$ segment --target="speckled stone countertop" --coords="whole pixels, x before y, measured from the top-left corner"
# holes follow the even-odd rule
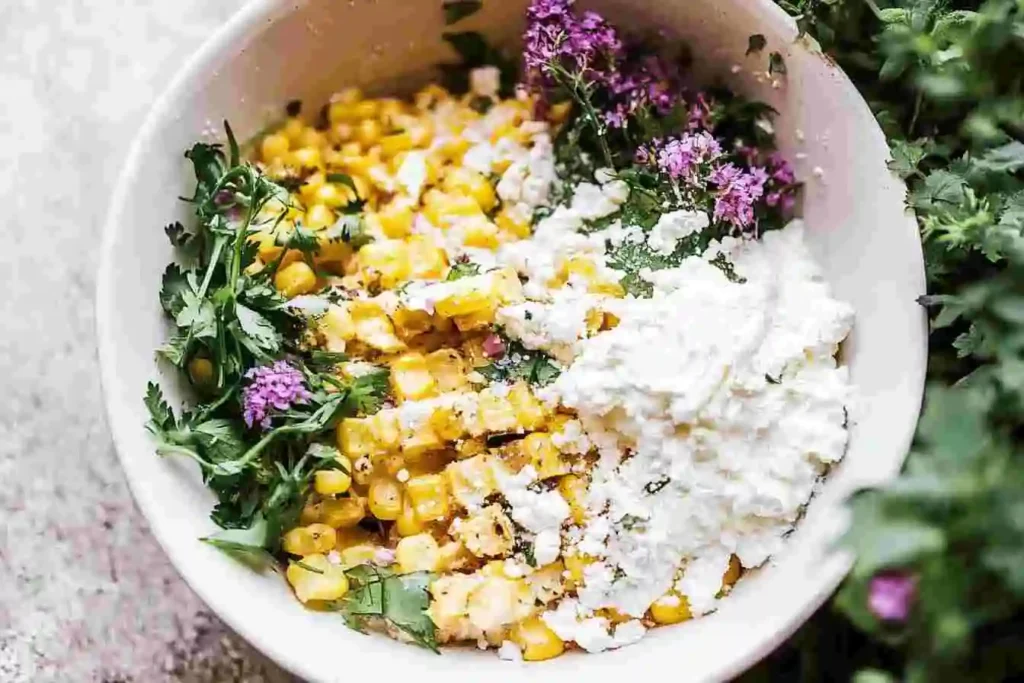
[[[221,624],[179,578],[148,531],[127,490],[104,423],[93,339],[93,286],[100,231],[110,192],[132,138],[155,95],[194,48],[245,0],[0,0],[0,83],[5,91],[0,109],[0,196],[5,228],[0,261],[0,515],[0,682],[17,683],[292,681]]]

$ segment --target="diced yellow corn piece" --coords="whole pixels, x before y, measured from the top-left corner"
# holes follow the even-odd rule
[[[303,558],[300,563],[291,562],[286,572],[287,579],[295,591],[297,597],[304,603],[314,600],[336,600],[345,595],[349,587],[348,579],[341,566],[332,564],[323,554],[314,554]]]
[[[335,529],[346,529],[356,526],[365,516],[365,501],[362,497],[350,497],[336,499],[326,499],[321,502],[320,520],[325,524]]]
[[[499,505],[492,504],[464,519],[458,519],[453,522],[450,529],[451,535],[462,543],[467,550],[477,557],[505,557],[512,551],[514,540],[514,528],[511,521]]]
[[[409,132],[403,132],[382,137],[379,142],[382,153],[385,157],[392,157],[401,152],[409,150],[413,148],[413,139]]]
[[[657,624],[673,624],[688,620],[692,617],[686,597],[681,595],[671,590],[652,604],[650,608],[651,617]]]
[[[396,558],[399,573],[409,573],[419,571],[436,571],[439,567],[441,556],[440,549],[434,537],[427,533],[423,533],[405,537],[398,542],[396,549]]]
[[[478,421],[477,426],[478,432],[500,433],[514,431],[519,427],[513,407],[507,396],[496,395],[493,390],[489,388],[479,392],[477,412]]]
[[[448,480],[448,486],[454,499],[464,507],[478,506],[489,496],[496,491],[495,467],[501,466],[495,458],[486,452],[478,455],[451,463],[445,469],[445,475]]]
[[[458,228],[461,234],[463,244],[469,247],[492,250],[499,246],[500,238],[498,226],[484,216],[470,216],[458,222]]]
[[[512,626],[509,636],[510,640],[520,647],[524,661],[541,661],[557,657],[564,653],[566,644],[537,616],[532,616]]]
[[[483,213],[478,203],[471,196],[447,194],[436,190],[430,190],[424,196],[424,205],[423,214],[435,226],[444,229],[457,220],[469,216],[479,216]]]
[[[323,161],[321,153],[319,149],[314,147],[303,147],[290,152],[286,156],[286,164],[297,169],[323,169]]]
[[[586,505],[587,483],[586,479],[580,476],[572,474],[567,474],[560,479],[558,483],[558,490],[569,506],[574,524],[580,525],[584,524],[586,516]]]
[[[309,293],[316,289],[316,275],[310,266],[303,261],[297,261],[277,270],[274,280],[275,287],[287,298]]]
[[[336,432],[338,446],[342,453],[353,460],[367,454],[377,453],[378,447],[373,434],[371,418],[345,418],[338,425]]]
[[[448,267],[447,253],[426,236],[416,235],[409,238],[406,243],[410,268],[410,277],[416,279],[439,279]]]
[[[502,628],[529,615],[533,606],[532,596],[526,584],[520,580],[512,580],[500,577],[485,577],[472,591],[469,596],[466,613],[470,624],[482,631],[487,632]]]
[[[376,477],[370,481],[368,496],[369,511],[379,520],[390,521],[398,519],[401,514],[403,494],[400,484],[391,478],[383,477]]]
[[[396,332],[402,337],[407,339],[427,332],[433,327],[432,315],[426,311],[415,309],[408,309],[400,308],[391,315],[394,324]]]
[[[531,234],[531,228],[529,223],[520,219],[506,209],[502,209],[495,217],[494,220],[499,229],[517,239],[527,239]]]
[[[465,432],[465,426],[462,419],[453,406],[440,406],[432,412],[428,420],[428,425],[436,435],[445,441],[453,441],[461,437]]]
[[[296,117],[290,117],[284,124],[279,132],[288,138],[291,143],[297,143],[306,127],[302,120]]]
[[[351,469],[350,463],[347,468],[341,469],[321,470],[316,472],[314,476],[314,488],[316,492],[322,495],[339,495],[348,491],[351,485],[352,481],[350,473]],[[347,460],[345,456],[338,456]]]
[[[410,459],[417,459],[427,452],[444,447],[444,441],[427,421],[412,430],[403,430],[403,435],[401,441],[401,449],[404,456]]]
[[[426,356],[426,363],[429,371],[437,384],[438,391],[442,393],[463,389],[468,383],[466,379],[466,367],[465,362],[459,352],[453,349],[441,349]]]
[[[377,454],[397,451],[400,447],[401,439],[398,416],[394,410],[383,410],[367,418],[376,447],[373,454]]]
[[[367,281],[379,281],[382,287],[390,290],[402,281],[408,279],[411,271],[408,250],[405,243],[399,240],[379,240],[364,245],[358,252],[360,267]]]
[[[442,186],[445,191],[454,194],[466,195],[472,198],[484,212],[490,211],[497,204],[497,198],[490,182],[483,174],[465,167],[455,167],[450,170],[445,178]]]
[[[266,136],[261,143],[261,154],[264,162],[271,162],[278,159],[283,159],[288,152],[290,147],[290,142],[287,136],[280,134],[272,134]]]
[[[525,382],[518,382],[510,388],[508,398],[513,407],[517,422],[525,431],[532,431],[542,427],[550,412],[543,402],[537,399],[532,393]]]
[[[445,478],[440,474],[430,474],[411,478],[406,484],[406,493],[412,502],[417,517],[424,521],[434,521],[447,518],[449,513],[448,492]]]
[[[429,370],[425,356],[418,352],[408,352],[391,361],[391,370],[390,379],[392,388],[396,396],[401,400],[418,400],[437,395],[437,385]]]
[[[569,554],[563,556],[565,568],[568,573],[566,589],[571,589],[584,584],[584,571],[587,566],[594,563],[594,558],[581,554]]]
[[[341,561],[342,566],[350,568],[356,566],[373,562],[377,554],[379,546],[369,543],[365,543],[351,546],[340,551]]]
[[[396,521],[396,529],[399,535],[405,537],[412,536],[423,532],[426,527],[423,521],[418,518],[414,508],[409,497],[407,495],[403,502],[403,506],[402,513]]]
[[[307,526],[293,528],[282,537],[282,548],[291,555],[305,556],[317,553],[325,553],[335,548],[336,536],[335,529],[325,524],[317,523]]]
[[[323,204],[318,203],[310,207],[307,211],[305,219],[305,226],[311,230],[320,230],[329,227],[335,223],[336,218],[333,211]]]
[[[536,470],[540,479],[546,479],[567,474],[571,471],[569,463],[563,459],[561,454],[552,442],[551,435],[544,432],[535,432],[522,439],[521,448]]]
[[[383,206],[378,214],[381,228],[385,235],[390,238],[399,238],[406,237],[411,232],[414,216],[414,209],[410,201],[399,198],[394,200]]]
[[[369,346],[385,353],[395,353],[404,349],[405,345],[396,335],[391,321],[380,306],[370,301],[352,301],[349,306],[355,328],[356,338]]]

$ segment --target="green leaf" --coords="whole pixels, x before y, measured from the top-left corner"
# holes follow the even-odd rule
[[[241,329],[252,341],[256,347],[269,353],[276,353],[280,348],[284,338],[267,318],[246,306],[238,303],[235,310],[237,320]]]
[[[216,463],[230,461],[239,457],[245,452],[246,446],[237,421],[217,418],[208,420],[193,427],[191,431],[192,438],[206,456],[209,461]]]
[[[480,265],[468,262],[457,262],[451,267],[444,281],[455,281],[467,277],[474,276],[480,274]]]
[[[416,572],[386,579],[383,583],[384,616],[390,623],[404,632],[420,645],[438,653],[435,625],[426,613],[430,600],[429,587],[435,576],[426,572]]]
[[[452,25],[474,14],[482,8],[482,4],[481,0],[450,0],[443,5],[446,26]]]
[[[165,400],[159,385],[153,382],[148,382],[144,402],[150,415],[152,425],[159,431],[164,431],[176,427],[176,421],[173,412]]]
[[[183,306],[174,318],[177,326],[188,330],[193,338],[199,339],[216,337],[217,325],[217,314],[214,306],[209,299],[200,297],[190,289],[183,292],[181,298]]]
[[[914,141],[896,140],[891,141],[890,148],[892,158],[888,163],[888,168],[897,174],[900,178],[905,179],[917,173],[919,165],[927,155],[928,141],[923,139],[919,139]]]
[[[959,206],[966,198],[966,181],[960,176],[945,170],[937,170],[928,174],[923,182],[916,185],[912,190],[908,198],[910,205],[918,210],[932,211]]]
[[[240,153],[239,146],[228,121],[225,119],[223,123],[228,144],[229,153],[228,160],[228,165],[232,167],[238,166],[240,162]]]
[[[159,297],[162,308],[171,316],[177,315],[184,306],[183,294],[191,289],[185,274],[177,264],[172,263],[167,266],[162,277],[162,285]]]
[[[201,538],[200,540],[221,550],[242,562],[256,569],[261,570],[276,566],[276,561],[272,554],[267,550],[268,542],[268,526],[266,520],[259,515],[248,529],[225,529],[211,536]]]
[[[989,172],[998,173],[1012,173],[1024,168],[1024,143],[1013,141],[999,147],[989,150],[975,162],[976,167]]]
[[[766,47],[767,43],[765,36],[762,34],[754,34],[748,37],[748,46],[745,54],[748,56],[754,54],[761,52]]]
[[[157,349],[156,354],[177,367],[182,367],[188,350],[189,335],[181,333],[174,333],[166,342]]]

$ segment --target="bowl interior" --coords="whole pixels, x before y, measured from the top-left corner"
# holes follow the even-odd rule
[[[702,77],[723,79],[736,90],[769,103],[779,111],[776,127],[780,146],[806,184],[804,206],[808,240],[836,294],[853,305],[858,317],[844,353],[860,398],[851,413],[851,440],[846,459],[825,482],[783,554],[742,582],[714,615],[677,626],[656,630],[638,645],[593,657],[571,655],[534,667],[519,667],[468,651],[448,652],[441,657],[379,637],[362,636],[347,629],[338,616],[303,611],[279,576],[256,574],[195,539],[214,530],[208,516],[212,500],[190,462],[159,459],[143,427],[146,417],[141,399],[147,381],[161,377],[152,353],[168,332],[157,298],[161,274],[173,251],[159,228],[172,220],[189,220],[188,207],[175,199],[192,191],[191,175],[182,153],[195,139],[218,137],[225,118],[244,139],[278,117],[284,102],[300,98],[312,112],[337,89],[356,84],[371,92],[402,92],[432,79],[435,64],[455,59],[444,42],[441,3],[386,0],[363,2],[259,0],[251,4],[199,52],[158,102],[134,147],[112,204],[98,286],[98,333],[109,420],[129,482],[158,539],[186,580],[216,612],[251,642],[292,671],[314,680],[338,680],[385,666],[390,675],[412,674],[423,680],[467,680],[492,673],[516,681],[539,672],[609,676],[626,667],[684,662],[687,680],[721,679],[737,673],[778,644],[829,595],[849,565],[847,556],[826,553],[828,543],[845,522],[840,502],[850,491],[891,476],[898,468],[909,445],[920,403],[926,352],[926,319],[914,300],[925,291],[922,256],[914,220],[903,212],[904,186],[886,170],[887,145],[870,112],[845,76],[797,36],[794,25],[770,0],[718,0],[714,3],[655,0],[598,0],[582,3],[636,34],[656,35],[669,47],[687,42]],[[457,28],[478,31],[515,51],[527,0],[486,1],[484,10]],[[770,50],[782,53],[788,72],[778,88],[765,75]],[[761,54],[745,55],[750,34],[764,34],[768,45]],[[165,372],[161,379],[174,402],[186,399]]]

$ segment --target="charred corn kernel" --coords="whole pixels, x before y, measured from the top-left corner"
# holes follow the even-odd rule
[[[493,323],[495,314],[494,309],[488,309],[465,315],[456,316],[452,319],[457,329],[462,332],[467,332],[489,328]]]
[[[444,444],[442,439],[428,422],[419,426],[409,433],[403,435],[401,442],[401,449],[404,456],[411,459],[415,459],[427,452],[442,448]]]
[[[475,201],[483,211],[488,212],[496,205],[497,199],[494,189],[487,177],[476,171],[466,168],[452,168],[446,176],[442,185],[443,189],[449,193],[467,195]]]
[[[484,577],[480,584],[473,589],[469,596],[466,613],[471,624],[486,632],[499,629],[526,617],[533,610],[532,597],[524,582],[497,577]]]
[[[441,349],[426,356],[426,366],[436,383],[438,391],[442,393],[459,390],[465,387],[468,383],[465,376],[466,368],[465,362],[460,353],[453,349]]]
[[[492,250],[496,249],[500,243],[498,226],[484,216],[474,216],[467,218],[459,223],[459,229],[461,233],[463,244],[469,247]]]
[[[445,476],[453,498],[464,507],[476,505],[496,491],[496,485],[495,475],[496,459],[488,453],[483,453],[464,460],[460,460],[449,464],[445,469]]]
[[[402,538],[398,543],[395,553],[399,573],[409,573],[419,571],[434,571],[439,568],[440,560],[440,549],[436,540],[428,532]]]
[[[392,521],[398,519],[402,510],[402,492],[400,484],[391,478],[380,477],[371,479],[368,495],[369,511],[378,519],[384,521]]]
[[[403,503],[402,513],[396,521],[396,529],[399,535],[404,537],[413,536],[423,532],[426,527],[423,521],[418,518],[411,502],[407,496]]]
[[[464,460],[470,458],[485,452],[487,448],[485,439],[478,437],[460,440],[456,445],[457,459]]]
[[[508,399],[512,406],[518,423],[524,430],[530,431],[538,429],[542,426],[549,415],[549,411],[544,404],[535,397],[524,382],[516,382],[509,391]]]
[[[288,165],[301,169],[313,169],[322,168],[323,162],[321,153],[319,149],[314,147],[304,147],[295,150],[289,153],[286,158]]]
[[[364,277],[371,281],[378,279],[382,287],[389,289],[394,288],[400,282],[409,278],[410,272],[410,266],[408,250],[404,242],[397,240],[378,240],[366,244],[359,250],[358,255]]]
[[[367,118],[360,121],[356,127],[355,137],[358,142],[367,147],[374,145],[381,139],[382,133],[382,128],[380,123],[375,119]]]
[[[342,566],[348,568],[373,562],[377,555],[379,546],[368,543],[363,543],[343,549],[339,552]]]
[[[199,387],[206,387],[212,383],[214,376],[215,369],[213,364],[208,358],[200,357],[196,357],[191,360],[188,365],[189,376],[193,384]]]
[[[550,434],[542,432],[534,432],[523,439],[521,447],[537,471],[539,479],[546,479],[567,474],[571,471],[569,463],[563,459],[561,454],[552,441]]]
[[[400,447],[401,435],[398,416],[395,411],[382,410],[367,418],[373,439],[377,447],[377,452],[397,451]]]
[[[397,133],[398,134],[387,135],[380,138],[379,143],[384,157],[393,157],[399,153],[412,149],[414,145],[411,134],[407,132]]]
[[[452,441],[461,437],[465,431],[462,420],[453,408],[448,406],[441,406],[432,412],[428,419],[428,424],[430,428],[441,439],[445,441]]]
[[[345,493],[350,489],[352,481],[350,473],[351,464],[348,471],[338,469],[317,471],[314,476],[314,487],[316,491],[322,495],[337,495]]]
[[[448,262],[446,252],[435,244],[430,238],[415,234],[406,241],[407,250],[410,267],[410,277],[416,279],[439,279],[448,267]]]
[[[320,521],[333,528],[340,529],[346,529],[356,526],[365,516],[365,503],[363,498],[350,496],[345,498],[335,499],[326,499],[321,502]]]
[[[515,431],[518,426],[512,404],[506,396],[497,395],[490,389],[485,389],[479,393],[477,412],[478,428],[484,432],[497,433]]]
[[[332,304],[318,323],[319,329],[326,339],[328,351],[342,352],[345,348],[345,342],[354,339],[356,335],[356,328],[348,306]]]
[[[263,161],[268,162],[284,158],[290,148],[289,138],[281,133],[268,135],[262,139],[260,150]]]
[[[318,238],[319,250],[315,257],[317,264],[322,263],[331,266],[332,273],[341,274],[344,270],[344,265],[352,255],[352,250],[349,244],[343,241],[330,239],[327,234],[320,234]]]
[[[740,577],[742,571],[742,567],[738,557],[734,554],[730,556],[728,567],[723,577],[723,582],[722,589],[730,588],[732,586],[737,582]]]
[[[666,594],[654,602],[650,608],[651,617],[657,624],[673,624],[685,621],[691,618],[691,613],[686,598],[672,591]]]
[[[514,625],[511,630],[509,636],[510,640],[520,647],[524,661],[541,661],[554,658],[563,654],[565,650],[565,643],[537,616],[532,616]]]
[[[303,558],[300,562],[291,562],[286,572],[286,576],[300,601],[304,603],[314,600],[335,600],[344,596],[349,587],[348,579],[341,566],[332,564],[323,554],[314,554]]]
[[[495,223],[500,230],[517,239],[527,239],[531,234],[531,228],[529,222],[521,219],[514,213],[506,209],[501,209],[494,218]]]
[[[410,352],[402,355],[392,361],[390,379],[392,387],[397,397],[402,400],[417,400],[436,395],[437,391],[437,385],[428,368],[426,359],[422,353],[416,352]]]
[[[584,584],[584,576],[586,567],[595,562],[594,558],[581,554],[571,554],[563,556],[565,569],[568,574],[567,579],[567,588],[571,589]]]
[[[440,474],[431,474],[411,478],[406,484],[406,493],[413,505],[417,517],[424,521],[434,521],[446,518],[449,514],[448,493],[447,487],[444,477]]]
[[[302,120],[298,118],[292,117],[287,120],[279,132],[279,133],[283,135],[292,143],[297,143],[306,127]]]
[[[385,353],[395,353],[405,349],[405,344],[395,335],[392,322],[380,307],[375,303],[367,301],[354,301],[349,303],[355,330],[355,338],[369,346]]]
[[[414,217],[413,205],[407,200],[396,199],[385,205],[378,214],[381,228],[385,235],[390,238],[402,238],[410,234]]]
[[[457,519],[452,523],[449,533],[461,542],[470,553],[479,558],[496,557],[504,557],[512,552],[514,541],[514,528],[512,522],[498,504],[492,504],[464,519]]]
[[[286,298],[290,298],[312,292],[316,287],[316,276],[311,267],[303,261],[298,261],[281,268],[276,274],[274,280],[275,286]]]
[[[399,309],[392,314],[392,319],[396,332],[404,338],[407,338],[424,333],[430,330],[432,326],[432,316],[425,311],[414,309]]]
[[[567,474],[560,479],[558,483],[558,488],[559,492],[569,505],[574,524],[580,525],[584,524],[586,516],[586,507],[587,481],[582,477],[572,474]]]
[[[323,502],[315,497],[310,497],[305,503],[301,511],[299,520],[301,524],[306,525],[318,522],[320,521],[323,509]]]
[[[315,204],[308,209],[306,214],[305,223],[306,227],[312,230],[321,230],[334,224],[336,219],[333,211],[323,204]]]
[[[348,457],[354,459],[366,454],[376,452],[377,447],[369,419],[347,418],[339,422],[336,433],[339,449]]]
[[[328,525],[320,523],[316,523],[303,527],[296,527],[285,534],[282,540],[282,546],[287,553],[294,555],[305,556],[317,553],[325,553],[335,548],[336,536],[335,529]]]

